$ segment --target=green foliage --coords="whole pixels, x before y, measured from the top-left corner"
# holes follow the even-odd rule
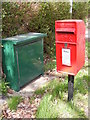
[[[48,94],[46,96],[45,95],[43,99],[40,104],[40,105],[36,114],[36,118],[57,118],[58,117],[58,113],[56,111],[56,106],[55,108],[56,105],[52,103],[51,98],[52,96]]]
[[[35,100],[35,96],[31,96],[33,97],[30,97],[30,104],[33,104],[31,103]]]
[[[63,83],[62,81],[62,83],[57,85],[52,91],[52,94],[53,98],[58,97],[61,99],[63,99],[63,94],[64,96],[63,92],[66,92],[68,89],[68,85]]]
[[[87,48],[88,52],[87,50],[88,54],[88,59],[90,59],[90,42],[88,42],[87,46],[88,44],[88,50]],[[90,62],[88,62],[89,64],[90,67]]]
[[[41,88],[36,90],[35,93],[37,95],[43,95],[45,91],[44,86],[41,90]]]
[[[41,88],[40,88],[34,92],[36,93],[34,94],[40,95],[44,95],[42,94],[46,93],[46,91],[50,93],[51,95],[52,93],[52,98],[59,97],[61,100],[63,97],[63,92],[66,92],[68,88],[67,81],[67,77],[65,77],[65,81],[62,81],[62,79],[58,80],[60,79],[56,79],[52,81],[51,81],[45,86]]]
[[[72,17],[74,19],[83,19],[85,22],[86,18],[87,16],[88,18],[88,2],[73,2],[73,9],[72,14],[73,12]]]
[[[6,80],[2,79],[0,81],[0,93],[1,91],[2,95],[7,96],[8,84],[9,83],[4,81]]]
[[[80,76],[80,72],[79,72],[75,80],[75,84],[74,88],[75,90],[74,94],[81,93],[84,95],[88,93],[87,88],[88,90],[88,76],[86,75]],[[82,74],[82,73],[81,72],[81,74]],[[79,82],[78,83],[78,81],[79,81]]]
[[[54,61],[50,60],[45,64],[44,65],[44,70],[46,73],[49,69],[50,71],[56,68],[56,62],[57,61],[53,60]]]
[[[88,14],[90,11],[90,0],[88,2]],[[90,16],[89,13],[88,16]]]
[[[13,96],[15,97],[11,97],[8,102],[8,107],[9,105],[10,110],[16,110],[18,105],[22,100],[22,97],[20,96]]]
[[[69,102],[63,101],[59,99],[58,98],[52,101],[52,95],[48,94],[45,96],[44,96],[41,102],[36,114],[36,118],[55,118],[53,119],[62,118],[76,118],[74,119],[79,118],[86,118],[85,114],[82,107],[82,109],[79,109],[81,108],[75,105],[78,103],[78,98],[76,102],[77,103],[73,103],[72,101],[68,103]],[[82,99],[81,104],[83,101]],[[84,102],[86,100],[85,98]],[[85,103],[84,106],[86,105]]]

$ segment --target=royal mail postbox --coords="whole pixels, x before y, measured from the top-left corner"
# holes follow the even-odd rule
[[[83,20],[59,20],[55,21],[55,31],[56,47],[56,56],[57,70],[58,72],[62,72],[67,73],[71,75],[76,75],[78,71],[82,68],[85,62],[85,25]]]

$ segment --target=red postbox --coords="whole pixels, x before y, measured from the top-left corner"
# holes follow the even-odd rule
[[[78,71],[82,68],[85,62],[85,25],[83,20],[59,20],[55,21],[55,31],[56,47],[56,55],[57,71],[59,72],[63,72],[67,73],[71,75],[76,75]]]

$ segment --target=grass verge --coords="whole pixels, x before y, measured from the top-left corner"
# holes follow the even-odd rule
[[[86,59],[84,67],[81,69],[75,77],[74,88],[74,96],[73,101],[69,102],[67,102],[68,92],[68,79],[66,75],[65,79],[54,79],[54,80],[49,82],[49,84],[48,84],[42,88],[38,90],[36,90],[35,94],[41,95],[44,96],[41,101],[40,106],[39,106],[36,114],[36,118],[87,118],[88,116],[88,81],[89,83],[88,74],[88,56],[88,43],[86,40],[86,46],[85,57]],[[48,68],[47,65],[46,67]]]
[[[68,88],[67,76],[64,81],[57,79],[56,79],[52,81],[46,86],[36,91],[37,95],[38,94],[44,95],[44,97],[43,97],[39,107],[38,108],[36,115],[36,118],[86,118],[86,117],[88,113],[88,107],[87,109],[88,105],[88,80],[87,71],[86,74],[81,74],[82,72],[81,70],[75,78],[74,91],[74,100],[70,102],[67,102]]]

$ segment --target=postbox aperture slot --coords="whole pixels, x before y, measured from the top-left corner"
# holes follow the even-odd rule
[[[61,33],[67,33],[74,34],[75,33],[75,29],[73,28],[58,28],[57,27],[56,32]]]
[[[58,34],[59,33],[63,34],[61,33],[66,34],[74,34],[74,32],[69,32],[65,31],[59,32],[58,30]]]

